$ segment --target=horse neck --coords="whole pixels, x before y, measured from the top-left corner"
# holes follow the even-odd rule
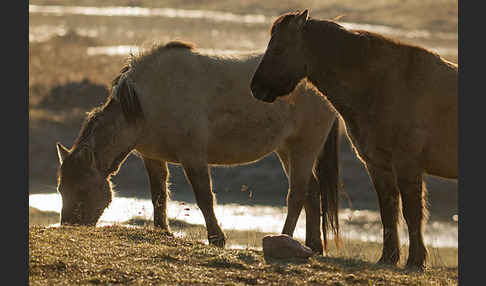
[[[124,160],[133,149],[139,136],[139,126],[128,124],[123,116],[120,104],[113,99],[96,117],[96,121],[88,131],[90,135],[80,143],[89,146],[94,152],[96,160],[96,166],[99,171],[107,177],[112,174],[118,171],[119,167]]]
[[[325,95],[344,119],[356,118],[357,114],[363,111],[362,104],[366,105],[369,101],[370,90],[368,85],[376,79],[370,77],[374,77],[381,72],[374,73],[373,75],[363,72],[370,69],[365,58],[367,50],[365,45],[357,35],[344,29],[340,29],[338,25],[322,21],[313,20],[304,37],[304,53],[307,69],[307,79]]]

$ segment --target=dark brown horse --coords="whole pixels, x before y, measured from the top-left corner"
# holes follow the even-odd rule
[[[424,173],[456,180],[458,172],[457,87],[457,65],[450,62],[423,48],[398,42],[370,32],[346,29],[332,21],[308,19],[308,9],[300,13],[291,13],[280,16],[271,27],[271,38],[264,56],[250,84],[254,97],[267,102],[272,102],[278,97],[287,95],[302,79],[307,79],[325,95],[341,115],[346,123],[348,135],[354,145],[355,151],[366,167],[378,196],[382,222],[384,243],[380,263],[396,264],[400,256],[399,250],[398,221],[401,197],[404,217],[408,226],[410,242],[407,266],[425,268],[427,252],[423,239],[423,229],[427,214],[425,198],[426,191],[423,180]]]

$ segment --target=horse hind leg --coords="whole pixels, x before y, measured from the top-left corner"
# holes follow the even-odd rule
[[[383,244],[382,255],[378,263],[385,264],[395,265],[398,263],[400,256],[398,229],[399,205],[399,192],[394,174],[392,170],[391,166],[374,166],[367,163],[367,168],[373,183],[379,202],[380,212],[383,229]]]
[[[214,203],[215,199],[213,194],[209,168],[207,164],[182,163],[186,176],[192,187],[195,194],[197,204],[203,214],[206,224],[209,244],[221,247],[225,246],[226,239],[224,234],[217,221],[214,211]]]
[[[314,253],[323,254],[323,246],[321,238],[320,221],[320,196],[318,183],[315,177],[311,176],[308,193],[305,199],[304,206],[306,214],[306,232],[305,245],[311,248]],[[282,163],[283,168],[290,182],[290,168],[289,155],[283,151],[278,151],[277,153]],[[293,229],[285,229],[281,232],[292,237],[295,230],[295,226]],[[296,213],[298,219],[302,208]],[[293,220],[296,218],[291,218],[287,217],[287,220]],[[289,186],[291,185],[289,181]]]
[[[168,170],[167,165],[165,161],[154,160],[143,157],[143,161],[147,172],[151,194],[154,211],[154,226],[166,231],[170,233],[170,231],[167,214],[167,206],[169,194],[167,187]]]
[[[303,207],[309,197],[308,196],[309,183],[312,177],[312,171],[315,155],[307,151],[291,151],[289,156],[290,174],[289,191],[287,197],[287,205],[288,211],[287,216],[282,233],[292,235],[295,229],[298,218]],[[311,206],[315,206],[315,201],[307,205],[306,211],[310,211],[309,215],[306,214],[306,243],[310,244],[314,250],[322,253],[321,249],[322,245],[320,238],[319,226],[320,206],[314,210]],[[317,240],[317,234],[321,247],[314,245],[314,241]]]

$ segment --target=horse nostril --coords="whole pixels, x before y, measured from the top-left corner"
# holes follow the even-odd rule
[[[258,85],[253,81],[252,80],[250,87],[252,92],[255,93],[256,93],[258,89]]]
[[[253,82],[252,81],[251,87],[251,91],[253,96],[258,99],[261,99],[265,97],[265,93],[262,87],[259,85]]]

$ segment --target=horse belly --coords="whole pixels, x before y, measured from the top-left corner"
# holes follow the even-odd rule
[[[425,166],[426,172],[432,175],[441,176],[441,177],[455,179],[458,175],[458,146],[457,113],[453,113],[448,116],[438,117],[436,126],[430,129],[430,135],[425,152]]]
[[[242,117],[234,118],[231,116],[222,117],[216,122],[210,123],[210,135],[208,139],[208,159],[211,164],[222,164],[226,165],[237,164],[242,164],[256,161],[279,148],[291,134],[293,129],[291,122],[278,117],[273,114],[269,114],[263,117],[257,116],[253,119]]]
[[[457,138],[451,138],[451,140],[429,145],[426,151],[425,162],[425,167],[426,173],[446,178],[452,179],[456,179],[458,176],[458,150]]]
[[[285,139],[284,136],[265,136],[264,138],[260,138],[246,134],[232,134],[235,135],[242,135],[240,136],[228,136],[225,140],[216,142],[211,140],[209,141],[208,150],[208,159],[210,164],[219,165],[236,165],[254,162],[273,152],[280,147]]]
[[[151,142],[143,141],[138,143],[135,149],[140,154],[144,157],[149,158],[155,160],[159,160],[168,162],[173,163],[179,163],[179,161],[176,150],[163,142],[164,141],[159,141],[155,143]]]

